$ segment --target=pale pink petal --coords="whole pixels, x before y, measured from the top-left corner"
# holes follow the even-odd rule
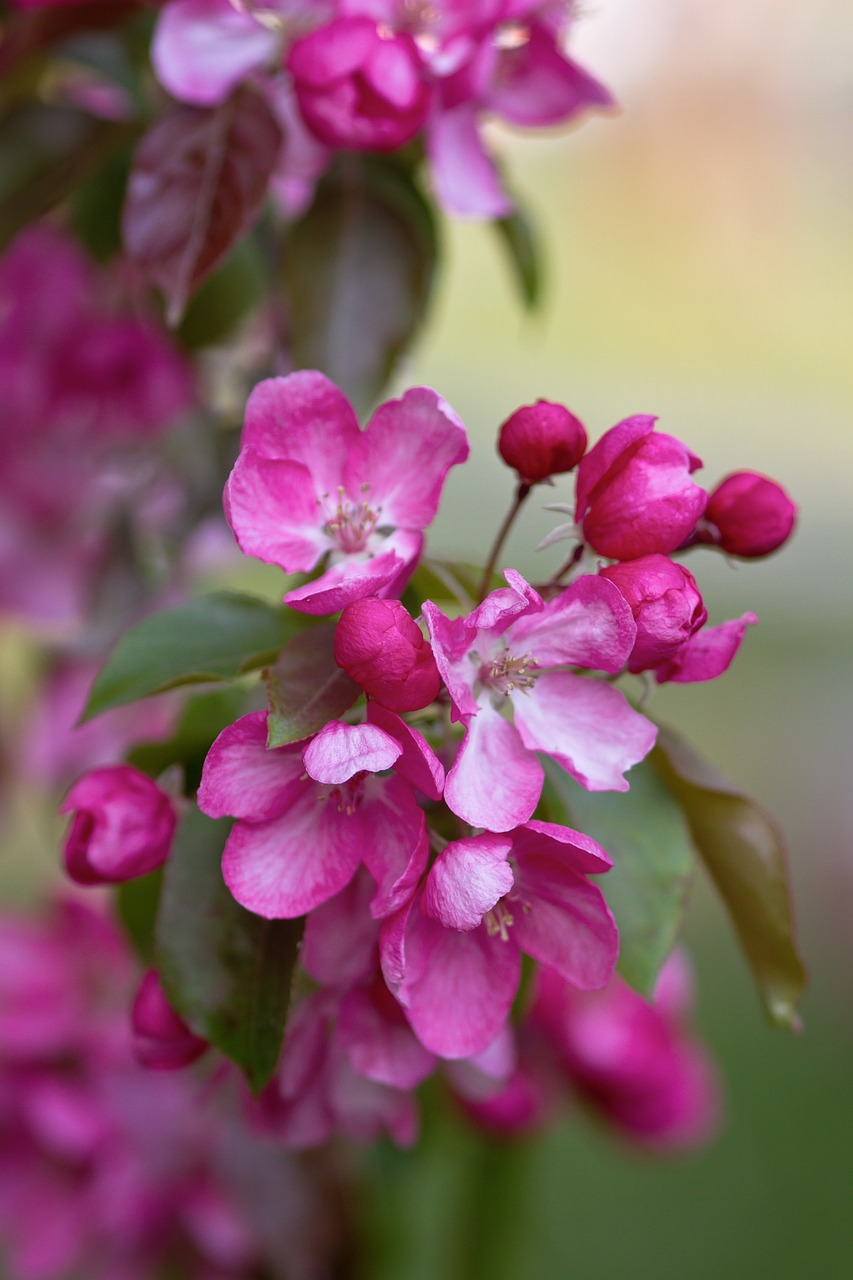
[[[301,966],[314,980],[326,986],[346,987],[372,979],[377,970],[379,926],[370,914],[369,905],[374,892],[374,884],[368,872],[363,867],[342,891],[313,910],[307,918],[299,957]]]
[[[674,657],[660,665],[655,672],[656,682],[700,682],[714,679],[726,671],[734,658],[742,642],[747,626],[758,623],[758,616],[752,612],[747,612],[739,619],[733,619],[713,627],[700,630],[680,647]]]
[[[421,734],[397,715],[372,700],[367,703],[367,717],[369,722],[377,725],[396,739],[402,748],[402,753],[394,766],[396,773],[431,800],[438,801],[443,793],[445,777],[444,768],[433,750]]]
[[[540,594],[514,569],[506,569],[503,576],[509,585],[505,588],[498,588],[490,592],[481,603],[465,620],[466,627],[475,631],[487,631],[492,638],[500,637],[515,620],[541,611],[544,605]]]
[[[302,794],[283,816],[257,825],[239,821],[232,830],[225,847],[222,866],[225,882],[235,899],[249,910],[265,918],[297,918],[331,898],[350,881],[361,861],[364,847],[364,834],[361,824],[352,821],[352,815],[332,801],[319,804],[317,788],[306,786]]]
[[[599,888],[549,858],[525,858],[523,866],[519,865],[515,900],[510,902],[513,918],[511,937],[524,952],[557,972],[576,987],[584,990],[601,988],[611,979],[618,956],[618,933],[614,919]]]
[[[242,438],[243,447],[252,446],[263,456],[299,462],[308,468],[315,483],[315,491],[321,497],[327,494],[333,507],[343,480],[347,456],[361,435],[356,416],[347,398],[324,374],[314,371],[299,371],[288,376],[264,380],[255,387],[248,400]]]
[[[603,874],[613,866],[613,861],[602,847],[588,835],[560,825],[536,820],[531,820],[510,833],[513,846],[513,858],[518,860],[520,866],[527,857],[544,856],[579,874]]]
[[[479,705],[473,694],[472,687],[476,672],[468,656],[468,652],[476,640],[476,631],[466,626],[465,619],[448,619],[432,601],[425,601],[422,609],[438,670],[449,692],[453,705],[452,719],[457,720],[477,714]]]
[[[448,844],[433,864],[424,886],[423,905],[425,911],[440,921],[446,928],[468,931],[480,925],[485,915],[513,887],[514,879],[512,870],[507,861],[511,846],[511,839],[485,833],[480,836],[462,839]]]
[[[247,74],[275,58],[279,37],[249,15],[241,12],[228,0],[172,0],[160,14],[152,41],[151,56],[153,68],[160,84],[179,100],[201,106],[212,106],[222,102]]]
[[[433,1071],[435,1058],[414,1035],[399,1005],[381,980],[375,984],[352,989],[343,999],[339,1014],[338,1037],[345,1049],[353,1070],[368,1079],[402,1089],[413,1089]]]
[[[405,569],[405,564],[394,551],[389,551],[364,561],[355,556],[350,556],[334,564],[318,578],[285,594],[284,602],[300,612],[315,616],[323,616],[340,611],[351,602],[368,596],[387,594]]]
[[[300,793],[304,768],[299,748],[291,746],[267,750],[267,712],[256,712],[245,716],[221,732],[212,745],[205,761],[198,793],[198,803],[201,811],[213,818],[231,816],[255,822],[262,822],[280,816]]]
[[[450,214],[491,220],[504,217],[512,212],[512,202],[503,190],[496,165],[484,148],[477,126],[477,110],[473,104],[466,103],[452,110],[436,112],[427,124],[426,141],[432,182],[439,204]]]
[[[435,518],[445,480],[450,467],[464,462],[470,453],[465,426],[447,403],[434,391],[425,386],[407,390],[402,399],[386,402],[378,407],[352,452],[346,468],[346,487],[350,494],[363,493],[371,506],[381,512],[379,523],[404,528],[423,529]]]
[[[518,730],[487,702],[473,719],[446,780],[444,798],[450,809],[471,825],[496,832],[507,831],[531,818],[541,794],[544,775],[541,765],[532,751],[525,750]]]
[[[613,106],[613,98],[605,87],[575,63],[561,54],[555,44],[554,37],[537,24],[532,24],[529,40],[515,49],[504,51],[499,61],[494,82],[484,105],[511,123],[522,126],[541,126],[567,121],[586,108]]]
[[[631,708],[621,691],[600,681],[563,672],[540,675],[531,696],[513,695],[516,727],[526,748],[550,755],[588,790],[628,790],[629,785],[622,775],[651,751],[658,729],[643,716]]]
[[[294,573],[311,571],[332,544],[323,527],[323,519],[319,513],[317,492],[311,474],[303,464],[266,458],[251,447],[241,452],[226,485],[224,499],[226,517],[243,552]]]
[[[607,474],[616,461],[623,458],[628,450],[636,451],[642,442],[653,430],[657,417],[646,415],[635,415],[622,421],[606,432],[598,442],[580,461],[577,474],[577,497],[575,519],[579,522],[586,511],[595,488],[606,478]]]
[[[375,919],[381,919],[396,911],[411,898],[426,867],[429,854],[429,847],[424,816],[408,783],[393,776],[389,778],[365,780],[363,804],[356,816],[362,825],[362,857],[377,887],[370,904],[371,913]]]
[[[389,769],[402,753],[402,748],[397,740],[380,728],[371,724],[352,725],[339,721],[331,721],[308,743],[303,752],[303,760],[307,773],[318,782],[330,784],[342,784],[361,771],[374,773]]]
[[[527,651],[540,667],[568,664],[614,673],[620,671],[627,661],[636,640],[636,625],[630,607],[620,591],[606,579],[593,575],[583,575],[543,608],[541,612],[523,617],[511,629],[506,638],[515,656]]]

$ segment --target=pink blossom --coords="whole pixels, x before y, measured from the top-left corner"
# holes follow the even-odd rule
[[[500,428],[498,446],[501,457],[507,465],[515,469],[523,483],[530,485],[544,481],[554,475],[571,471],[579,462],[586,448],[587,438],[583,424],[563,406],[540,399],[533,405],[521,407],[507,419]]]
[[[66,871],[71,878],[82,884],[117,883],[143,875],[162,865],[168,855],[177,820],[174,802],[150,778],[129,765],[114,765],[91,770],[74,783],[60,807],[61,812],[75,815],[66,836],[64,850]]]
[[[622,421],[608,431],[584,457],[578,467],[575,518],[587,543],[601,555],[618,560],[629,560],[652,554],[667,554],[677,549],[692,533],[706,506],[707,494],[689,478],[702,462],[674,437],[653,431],[655,418],[638,415]]]
[[[206,759],[199,794],[199,807],[211,817],[237,817],[223,854],[223,876],[235,899],[252,911],[267,918],[295,918],[312,910],[345,888],[363,862],[377,884],[371,909],[378,918],[397,908],[421,874],[427,855],[424,817],[407,778],[410,772],[403,743],[390,731],[373,724],[350,725],[334,721],[308,742],[267,750],[266,713],[251,713],[224,730],[215,741]],[[425,741],[417,734],[420,758],[433,757],[431,768],[441,769]],[[396,765],[396,773],[388,777],[373,776]]]
[[[634,673],[656,667],[662,662],[674,657],[682,646],[707,621],[707,613],[692,574],[681,565],[661,555],[652,555],[603,568],[600,575],[615,584],[629,604],[637,627],[637,638],[628,662],[628,670]]]
[[[503,1029],[519,984],[521,951],[558,971],[568,982],[585,990],[605,985],[612,974],[618,952],[617,928],[599,889],[585,877],[607,871],[612,864],[605,852],[590,838],[564,827],[533,821],[501,836],[489,832],[449,843],[435,861],[422,887],[406,906],[384,923],[382,933],[382,963],[386,981],[403,1007],[416,1034],[426,1048],[445,1058],[468,1057],[485,1049]]]
[[[259,383],[248,400],[241,452],[225,489],[225,513],[243,551],[292,573],[312,571],[327,556],[327,567],[320,577],[285,594],[285,601],[303,612],[327,615],[362,597],[398,594],[415,565],[423,545],[422,529],[434,519],[447,471],[469,455],[466,430],[451,408],[432,389],[409,389],[401,399],[381,404],[362,433],[347,398],[323,375],[309,370]]]
[[[733,660],[741,644],[748,626],[757,624],[759,618],[752,612],[746,612],[741,618],[728,621],[698,632],[679,648],[672,658],[662,663],[656,668],[655,677],[658,683],[672,682],[681,683],[703,682],[716,678],[725,672]]]
[[[134,1000],[132,1012],[133,1050],[136,1059],[144,1066],[157,1070],[170,1070],[185,1067],[198,1059],[208,1048],[208,1042],[194,1034],[169,1003],[156,970],[150,970],[145,973]]]
[[[492,592],[468,617],[451,621],[430,601],[423,607],[438,667],[450,694],[454,719],[463,721],[466,732],[446,782],[445,801],[465,822],[494,831],[506,831],[531,817],[541,793],[544,772],[534,752],[544,751],[589,790],[627,790],[623,772],[644,757],[654,743],[656,728],[631,708],[618,689],[565,668],[572,666],[614,673],[622,669],[635,643],[636,627],[627,602],[613,584],[592,575],[583,576],[547,605],[515,570],[504,573],[509,586]],[[512,706],[514,724],[501,713]]]
[[[779,548],[790,537],[796,518],[796,506],[778,483],[758,473],[743,470],[727,476],[711,493],[703,520],[697,532],[697,540],[717,545],[725,552],[745,558],[756,558],[767,555]]]
[[[683,958],[676,954],[668,961],[658,980],[653,1001],[648,1003],[616,976],[604,990],[591,992],[574,991],[554,970],[540,969],[532,1020],[546,1030],[576,1090],[628,1139],[648,1147],[665,1149],[695,1146],[708,1140],[718,1125],[720,1101],[714,1073],[704,1050],[688,1036],[683,1024],[688,996]]]
[[[430,704],[438,694],[441,682],[430,645],[424,639],[420,629],[400,602],[369,597],[346,606],[337,625],[334,643],[335,661],[372,697],[392,711],[407,712],[420,709]]]

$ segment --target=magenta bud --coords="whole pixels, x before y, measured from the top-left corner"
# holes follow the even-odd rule
[[[563,406],[540,399],[533,405],[521,407],[504,422],[499,432],[498,449],[504,462],[517,472],[522,482],[529,485],[546,480],[553,475],[571,471],[578,463],[586,450],[587,438],[585,429],[580,420]]]
[[[432,99],[432,88],[424,76],[422,59],[412,35],[387,33],[365,16],[342,17],[330,22],[293,43],[286,65],[292,76],[299,111],[308,129],[325,145],[355,150],[392,151],[412,139],[424,125]]]
[[[746,558],[756,558],[769,554],[781,546],[791,534],[796,519],[796,506],[777,482],[758,473],[743,470],[725,477],[711,494],[699,534],[699,541],[715,543],[727,553]]]
[[[614,560],[630,560],[653,554],[668,554],[676,550],[692,533],[707,504],[707,493],[689,477],[702,463],[679,439],[655,431],[653,417],[637,415],[612,427],[584,457],[578,466],[576,521],[581,524],[585,541],[601,555]]]
[[[629,605],[637,626],[637,638],[628,662],[628,670],[635,673],[652,668],[671,658],[681,647],[707,620],[707,613],[692,574],[681,565],[662,555],[651,555],[603,568],[600,575],[615,584]]]
[[[133,1004],[132,1013],[133,1053],[141,1065],[157,1070],[170,1070],[182,1068],[197,1060],[209,1047],[207,1041],[193,1033],[168,1002],[156,970],[149,970],[144,975]]]
[[[168,855],[177,820],[174,802],[155,782],[130,765],[118,765],[92,769],[74,783],[59,810],[75,814],[63,844],[67,874],[80,884],[116,883],[142,876],[160,866]]]
[[[335,632],[334,651],[336,663],[373,698],[383,706],[395,712],[415,711],[426,706],[438,695],[441,682],[431,647],[410,615],[399,601],[369,597],[351,603],[344,609]]]

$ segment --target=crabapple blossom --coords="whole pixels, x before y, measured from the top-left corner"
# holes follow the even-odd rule
[[[612,582],[586,574],[547,603],[514,569],[504,572],[508,586],[491,592],[468,617],[451,621],[429,600],[423,608],[437,664],[451,698],[454,719],[463,721],[466,732],[446,781],[445,800],[452,810],[472,825],[503,832],[530,818],[540,797],[544,774],[535,752],[547,753],[589,790],[627,790],[623,773],[646,755],[655,741],[656,727],[629,706],[622,693],[609,685],[566,669],[570,666],[615,673],[622,669],[634,646],[637,630],[628,603]],[[515,723],[501,714],[511,705]]]
[[[60,807],[60,812],[74,814],[65,840],[64,853],[66,871],[72,879],[82,884],[117,883],[144,875],[160,866],[168,856],[177,821],[174,801],[153,781],[130,765],[113,765],[90,770],[74,783]]]
[[[729,554],[745,558],[756,558],[767,555],[779,548],[790,537],[796,518],[796,506],[778,483],[763,475],[749,471],[740,471],[728,476],[711,492],[703,519],[697,531],[697,541],[716,545]]]
[[[547,480],[553,475],[571,471],[578,463],[586,450],[587,438],[582,422],[563,406],[540,399],[533,405],[521,407],[507,419],[500,428],[498,446],[503,461],[517,472],[521,482],[530,485]]]
[[[370,696],[392,711],[407,712],[423,708],[433,701],[439,692],[441,681],[432,651],[412,617],[399,601],[369,597],[346,606],[337,625],[334,643],[335,660]]]
[[[668,554],[678,548],[691,535],[707,504],[707,494],[689,478],[703,463],[675,437],[654,431],[655,418],[638,414],[612,427],[582,459],[578,468],[575,518],[587,543],[602,556],[618,560],[630,560],[653,554]]]
[[[706,621],[707,613],[692,574],[681,565],[662,555],[652,555],[602,568],[601,576],[614,583],[628,602],[637,626],[637,638],[628,661],[628,670],[634,673],[656,667],[662,662],[675,656],[679,649]]]
[[[196,1061],[208,1048],[207,1041],[194,1034],[169,1003],[157,972],[152,969],[145,973],[138,989],[132,1008],[132,1044],[134,1055],[141,1065],[157,1070],[171,1070],[185,1067]]]
[[[319,578],[288,591],[283,599],[294,608],[310,614],[329,614],[365,596],[398,594],[422,553],[423,530],[434,518],[448,470],[468,457],[466,428],[446,402],[428,387],[409,389],[401,399],[380,404],[362,433],[351,405],[339,389],[320,372],[306,371],[260,382],[248,400],[241,451],[225,489],[225,513],[242,550],[290,573],[311,572],[326,558],[326,568]]]

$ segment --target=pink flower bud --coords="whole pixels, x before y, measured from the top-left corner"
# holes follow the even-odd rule
[[[757,558],[771,553],[783,544],[791,534],[796,516],[796,506],[778,483],[758,473],[744,471],[734,473],[725,478],[711,494],[702,524],[698,533],[699,541],[715,543],[728,553],[746,558]]]
[[[208,1042],[193,1033],[168,1002],[157,972],[150,969],[143,977],[132,1007],[133,1053],[142,1065],[155,1070],[172,1070],[187,1066],[198,1059],[208,1048]]]
[[[692,574],[679,564],[662,555],[652,555],[603,568],[600,575],[615,584],[630,606],[637,626],[637,639],[628,661],[628,670],[635,673],[655,667],[660,663],[673,657],[680,648],[706,621],[707,613]]]
[[[334,648],[336,662],[372,697],[388,709],[398,712],[413,711],[426,706],[438,695],[441,682],[431,647],[410,615],[399,601],[369,597],[349,604],[343,611],[336,630]]]
[[[81,884],[117,883],[146,874],[161,865],[167,857],[177,820],[173,801],[147,776],[126,764],[90,770],[73,784],[59,811],[73,813],[74,817],[66,837],[64,849],[66,870],[71,878]]]
[[[584,456],[578,467],[576,521],[582,524],[585,541],[600,555],[617,560],[629,560],[656,553],[667,554],[677,549],[693,531],[707,504],[707,493],[690,479],[690,474],[703,464],[682,442],[668,435],[654,432],[654,418],[638,415],[616,425]]]
[[[412,139],[425,122],[433,93],[425,77],[417,45],[409,34],[387,34],[367,17],[342,17],[310,33],[292,45],[287,64],[293,78],[299,110],[308,129],[324,144],[356,150],[392,151]]]
[[[583,423],[563,406],[540,399],[534,405],[521,407],[505,421],[500,429],[498,449],[505,463],[517,471],[521,481],[529,485],[545,480],[553,475],[570,471],[578,464],[586,448],[587,438]]]

